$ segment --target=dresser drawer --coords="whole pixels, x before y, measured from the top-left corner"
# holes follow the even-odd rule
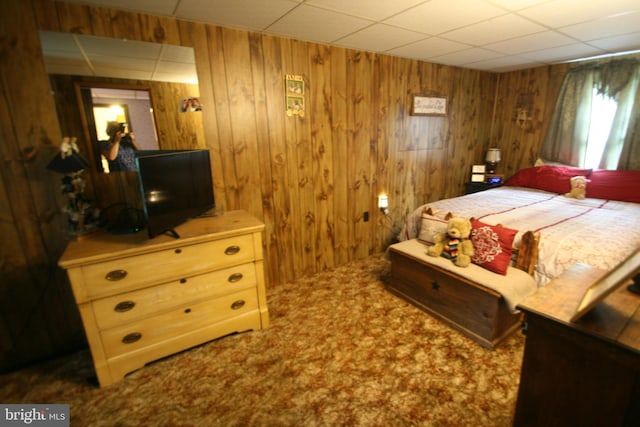
[[[193,245],[179,246],[175,248],[89,265],[82,267],[82,276],[87,296],[93,298],[112,295],[143,288],[149,285],[187,277],[195,274],[253,261],[254,257],[253,239],[251,235],[247,235]]]
[[[178,305],[183,305],[191,301],[197,301],[235,292],[249,287],[256,288],[256,275],[254,263],[249,263],[200,275],[192,276],[152,287],[113,296],[93,301],[92,305],[98,327],[102,330],[150,316],[167,310]]]
[[[248,289],[236,293],[224,296],[211,300],[185,305],[160,315],[106,330],[100,333],[106,356],[110,358],[143,348],[200,328],[253,311],[259,316],[256,289]]]

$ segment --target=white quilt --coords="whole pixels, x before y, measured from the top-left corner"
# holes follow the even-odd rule
[[[526,188],[504,186],[486,191],[434,202],[423,205],[407,216],[403,229],[397,238],[401,241],[417,237],[420,227],[420,219],[423,208],[431,207],[436,217],[443,218],[450,212],[457,216],[477,219],[492,225],[500,224],[523,232],[529,230],[540,233],[539,258],[534,277],[538,286],[542,286],[575,263],[583,263],[609,271],[640,246],[640,204],[589,198],[582,200],[568,198],[562,195]],[[518,235],[514,246],[520,244]]]

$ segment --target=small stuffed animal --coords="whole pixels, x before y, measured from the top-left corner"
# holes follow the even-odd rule
[[[570,179],[571,191],[565,194],[566,197],[574,198],[579,199],[585,199],[586,190],[588,179],[584,176],[575,176]]]
[[[460,267],[466,267],[471,263],[471,258],[474,254],[473,244],[469,238],[471,231],[471,222],[467,219],[457,217],[453,217],[448,220],[446,233],[438,233],[434,238],[435,244],[428,248],[427,254],[434,257],[441,256],[452,260],[454,264]]]

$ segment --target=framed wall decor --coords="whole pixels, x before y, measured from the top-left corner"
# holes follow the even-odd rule
[[[448,100],[446,96],[420,95],[414,95],[412,102],[411,115],[418,116],[446,116],[448,113]]]
[[[304,78],[299,75],[295,75],[287,74],[285,77],[285,88],[286,112],[288,116],[295,116],[304,117],[305,113],[305,89]]]

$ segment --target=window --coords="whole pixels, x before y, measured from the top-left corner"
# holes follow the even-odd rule
[[[599,167],[611,129],[617,108],[617,102],[612,98],[604,94],[599,94],[597,89],[593,88],[592,92],[591,113],[591,117],[586,145],[584,164],[578,166],[595,169]]]
[[[640,59],[626,59],[578,66],[570,70],[567,74],[559,95],[540,154],[542,159],[581,167],[607,169],[640,169],[640,102],[636,102],[640,97],[638,90],[640,81]]]

